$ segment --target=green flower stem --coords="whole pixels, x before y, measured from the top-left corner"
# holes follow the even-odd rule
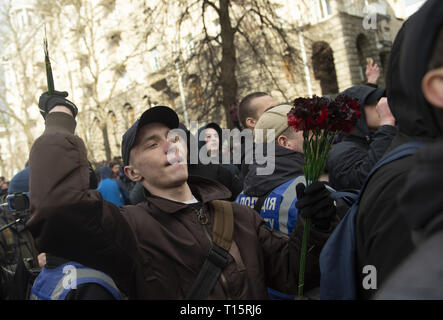
[[[300,261],[299,279],[298,294],[298,299],[302,299],[303,295],[304,277],[306,265],[306,261],[307,247],[308,244],[310,231],[311,221],[310,219],[306,219],[304,228],[303,232],[302,247],[302,258]]]
[[[324,171],[328,154],[331,146],[336,136],[336,132],[331,132],[324,130],[317,129],[312,132],[311,136],[309,136],[309,132],[305,131],[303,133],[304,140],[303,143],[304,157],[305,161],[303,169],[307,184],[308,185],[318,180]],[[311,224],[311,220],[306,218],[303,233],[299,273],[298,299],[302,299],[303,295],[304,279],[306,264],[307,250],[309,239]]]

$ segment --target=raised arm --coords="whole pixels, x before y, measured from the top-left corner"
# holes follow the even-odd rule
[[[30,171],[30,191],[31,217],[27,225],[35,238],[37,247],[42,252],[46,252],[75,261],[108,273],[127,294],[131,285],[131,272],[135,267],[136,246],[135,239],[129,226],[116,206],[103,200],[97,191],[89,189],[89,174],[86,148],[82,140],[74,134],[76,123],[77,106],[65,99],[67,94],[56,92],[55,96],[48,97],[45,92],[40,99],[39,108],[46,122],[45,131],[35,142],[31,149],[29,165]]]

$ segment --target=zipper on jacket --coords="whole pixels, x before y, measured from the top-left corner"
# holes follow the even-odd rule
[[[208,222],[208,216],[203,212],[203,208],[201,208],[197,211],[197,215],[198,221],[201,223],[199,224],[206,225]]]

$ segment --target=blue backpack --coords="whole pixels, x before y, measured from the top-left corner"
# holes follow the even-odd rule
[[[350,209],[333,232],[321,251],[320,258],[320,269],[321,273],[320,286],[320,298],[323,300],[351,300],[356,299],[357,295],[356,251],[355,231],[356,217],[360,201],[368,182],[375,172],[383,166],[394,161],[414,154],[423,144],[419,142],[412,142],[401,145],[393,150],[380,159],[371,171],[365,181]],[[337,192],[337,197],[341,194]]]
[[[69,282],[67,278],[70,272],[75,271],[75,286],[90,283],[94,283],[103,287],[114,296],[115,300],[120,300],[121,296],[120,292],[114,281],[106,274],[100,271],[86,267],[79,263],[75,262],[69,262],[55,268],[51,269],[44,267],[36,279],[31,289],[30,300],[64,300],[70,291],[75,288],[73,283]]]

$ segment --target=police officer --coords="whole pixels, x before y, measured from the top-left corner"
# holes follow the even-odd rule
[[[296,225],[298,213],[296,205],[297,199],[296,186],[301,183],[306,184],[302,169],[304,164],[303,149],[303,131],[296,131],[288,125],[287,114],[293,106],[287,105],[279,105],[263,113],[256,125],[254,132],[256,145],[262,142],[268,161],[274,161],[275,165],[274,173],[267,175],[259,175],[257,169],[264,166],[256,161],[250,167],[244,183],[243,192],[237,197],[236,201],[255,209],[267,223],[270,228],[281,232],[283,236],[290,234]],[[269,288],[268,291],[271,299],[293,299],[294,296],[284,294]],[[313,216],[313,223],[319,223],[326,220],[327,224],[320,227],[330,229],[329,218],[316,220]],[[269,141],[268,133],[270,129],[275,131],[275,140]],[[322,183],[317,183],[311,187],[324,189],[323,192],[329,192]],[[275,148],[274,158],[270,152],[270,148]]]

